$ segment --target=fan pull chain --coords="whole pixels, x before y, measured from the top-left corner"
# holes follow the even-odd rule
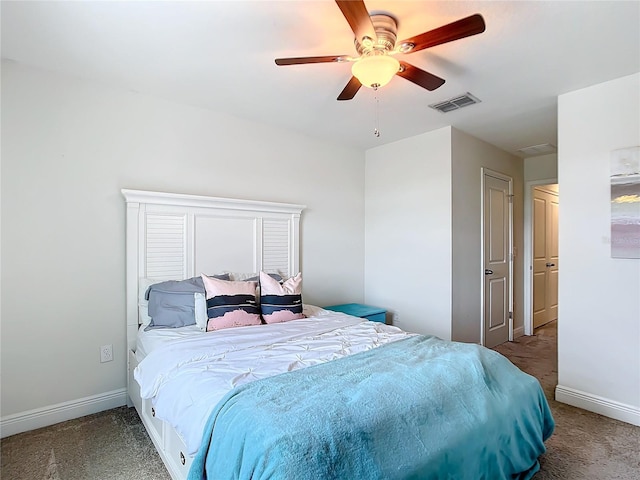
[[[377,93],[377,88],[374,87],[375,112],[374,121],[374,132],[373,132],[375,137],[380,137],[379,122],[379,101]]]

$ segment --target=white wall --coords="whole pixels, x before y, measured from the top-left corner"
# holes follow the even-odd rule
[[[125,204],[119,189],[130,188],[306,204],[301,223],[302,267],[304,274],[304,301],[321,305],[363,299],[364,232],[364,156],[362,152],[225,115],[4,62],[2,66],[2,256],[1,417],[46,415],[49,407],[79,400],[116,391],[116,401],[122,402],[126,383],[124,255]],[[113,344],[115,361],[103,364],[99,363],[99,345]]]
[[[389,309],[394,323],[404,329],[459,341],[480,342],[481,322],[481,281],[479,274],[481,263],[481,168],[487,167],[513,177],[516,197],[514,229],[516,249],[522,252],[522,204],[523,163],[521,159],[454,128],[447,127],[366,151],[365,188],[365,302]],[[522,327],[522,259],[518,256],[514,275],[516,295],[515,326]]]
[[[366,154],[365,191],[365,303],[387,308],[394,316],[393,323],[406,330],[451,339],[451,127],[441,129],[368,150]]]
[[[458,341],[481,343],[481,306],[482,280],[480,273],[482,268],[481,233],[481,173],[483,167],[510,176],[513,180],[513,221],[514,243],[516,255],[513,274],[514,290],[514,332],[522,331],[523,320],[523,160],[457,129],[452,129],[452,232],[452,279],[453,283],[452,296],[452,339]]]
[[[525,182],[540,180],[548,180],[557,178],[557,159],[558,155],[556,153],[552,154],[544,155],[524,159],[524,178]]]
[[[610,250],[610,159],[612,150],[640,145],[640,74],[636,74],[559,96],[559,141],[558,174],[561,196],[561,211],[559,224],[562,267],[559,286],[558,359],[559,385],[555,394],[559,400],[640,425],[640,259],[611,259]]]

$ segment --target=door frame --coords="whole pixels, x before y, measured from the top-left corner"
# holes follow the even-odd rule
[[[484,272],[485,266],[484,250],[485,242],[484,240],[485,236],[485,176],[488,175],[508,182],[510,200],[508,203],[509,227],[509,282],[508,289],[510,318],[508,319],[509,341],[513,341],[513,302],[514,294],[513,290],[514,280],[514,257],[513,253],[514,245],[513,199],[513,178],[510,176],[485,167],[481,167],[481,193],[480,197],[481,213],[480,259],[480,266],[479,270],[480,278],[480,309],[481,315],[480,330],[480,344],[485,346],[485,276]]]
[[[524,277],[524,317],[523,321],[524,331],[524,335],[533,335],[533,190],[536,186],[552,184],[558,184],[558,178],[552,178],[525,182],[524,211],[524,268],[525,272]]]

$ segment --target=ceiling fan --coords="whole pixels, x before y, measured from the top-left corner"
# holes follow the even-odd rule
[[[389,14],[379,13],[370,15],[363,0],[335,0],[355,35],[354,44],[359,56],[340,55],[288,58],[279,58],[274,61],[279,66],[316,63],[345,62],[354,62],[352,68],[352,77],[336,100],[350,100],[354,97],[362,85],[376,89],[386,84],[396,75],[404,78],[423,88],[432,91],[444,84],[445,80],[408,63],[394,58],[396,54],[408,54],[484,32],[485,24],[482,15],[476,14],[396,43],[397,20]]]

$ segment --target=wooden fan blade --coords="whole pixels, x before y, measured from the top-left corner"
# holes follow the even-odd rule
[[[340,55],[338,56],[327,56],[305,57],[285,58],[281,58],[275,59],[275,63],[280,66],[301,64],[322,63],[339,62],[349,57],[345,55]]]
[[[486,27],[483,18],[480,14],[473,15],[432,30],[402,41],[397,45],[410,44],[415,45],[408,53],[414,52],[467,37],[484,32]]]
[[[421,69],[405,62],[400,62],[401,67],[397,74],[398,75],[430,91],[432,91],[438,88],[445,83],[445,80]]]
[[[362,0],[335,0],[354,33],[357,40],[362,43],[363,37],[368,37],[375,43],[377,40],[377,36],[367,8]]]
[[[337,98],[340,101],[353,99],[356,94],[359,90],[361,86],[360,82],[354,75],[352,77],[343,90]]]

